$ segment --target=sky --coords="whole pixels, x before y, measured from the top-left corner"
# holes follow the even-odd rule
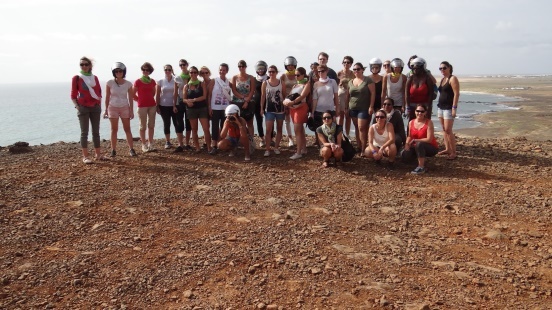
[[[426,59],[429,68],[437,76],[440,61],[449,61],[454,67],[454,75],[552,74],[552,20],[548,17],[552,9],[552,0],[457,0],[453,1],[411,0],[380,1],[364,0],[339,1],[283,0],[228,1],[224,0],[164,1],[122,0],[0,0],[0,62],[2,69],[0,83],[65,82],[79,72],[79,58],[85,55],[94,59],[94,73],[103,81],[111,78],[111,65],[118,60],[126,64],[128,80],[139,78],[141,64],[148,60],[155,69],[152,78],[163,78],[163,65],[171,63],[177,72],[178,59],[184,58],[197,67],[207,65],[216,76],[219,63],[230,64],[230,75],[237,73],[237,62],[243,58],[249,65],[248,72],[254,75],[254,65],[259,59],[275,65],[282,71],[284,59],[293,55],[306,70],[322,50],[330,54],[329,67],[340,70],[343,56],[349,55],[366,66],[371,58],[377,57],[383,60],[399,57],[406,61],[415,54]]]

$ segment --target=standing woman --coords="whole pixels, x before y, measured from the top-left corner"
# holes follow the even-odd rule
[[[247,65],[244,60],[239,60],[238,65],[239,73],[232,78],[231,83],[233,94],[233,98],[232,103],[240,107],[240,115],[247,121],[248,132],[250,136],[254,136],[253,120],[255,112],[255,105],[252,101],[252,98],[255,91],[254,84],[255,86],[255,78],[252,76],[246,73]]]
[[[296,82],[295,72],[297,67],[297,62],[296,58],[292,56],[287,56],[284,62],[284,67],[286,71],[282,74],[280,78],[285,86],[285,92],[283,98],[287,97],[291,93],[291,89],[295,86]],[[289,108],[286,107],[285,116],[285,126],[287,135],[289,140],[288,144],[289,148],[294,146],[293,135],[291,129],[291,124],[290,117]]]
[[[264,114],[266,122],[265,146],[266,150],[264,154],[265,157],[270,156],[270,142],[272,138],[273,129],[275,120],[277,124],[275,144],[273,151],[276,155],[280,154],[279,148],[282,135],[282,128],[285,117],[285,108],[283,104],[284,84],[277,77],[278,70],[276,66],[272,65],[268,68],[269,79],[263,82],[261,100],[261,114]]]
[[[457,77],[452,75],[453,69],[452,65],[448,61],[443,61],[440,65],[439,69],[443,76],[443,77],[440,83],[439,90],[440,94],[438,104],[438,114],[444,133],[445,150],[439,152],[439,155],[443,155],[448,154],[447,159],[452,160],[456,159],[456,141],[452,129],[458,106],[460,91],[460,86]]]
[[[332,111],[327,110],[323,113],[322,117],[323,121],[323,125],[322,125],[316,129],[316,134],[319,141],[321,147],[320,154],[323,158],[323,162],[322,167],[327,168],[331,158],[334,158],[336,165],[340,162],[343,155],[343,150],[341,147],[343,137],[342,132],[342,127],[336,124],[333,120]]]
[[[422,174],[426,172],[425,165],[425,157],[432,157],[436,155],[438,151],[438,145],[434,135],[434,126],[432,121],[426,117],[427,110],[425,104],[417,104],[415,111],[417,117],[409,122],[407,139],[405,143],[404,151],[402,152],[401,156],[404,161],[409,161],[417,157],[418,165],[411,173],[414,174]]]
[[[130,156],[136,156],[136,152],[133,148],[133,138],[130,126],[130,120],[134,118],[133,107],[133,102],[132,83],[126,80],[126,66],[120,62],[115,62],[112,67],[112,73],[115,79],[107,81],[105,105],[106,106],[105,115],[109,118],[111,126],[111,157],[116,157],[116,152],[118,125],[119,117],[121,120],[129,148]]]
[[[164,66],[165,77],[159,80],[156,89],[156,101],[158,109],[158,113],[161,115],[163,122],[164,129],[164,133],[166,141],[164,148],[169,150],[172,146],[170,140],[170,132],[171,118],[176,132],[177,128],[177,121],[176,119],[177,115],[174,111],[173,101],[174,97],[173,97],[175,89],[175,82],[172,65],[168,64]]]
[[[394,58],[391,62],[391,73],[386,74],[383,79],[381,100],[383,103],[387,97],[393,99],[394,105],[394,109],[398,110],[402,113],[405,113],[405,88],[407,79],[405,75],[402,74],[404,67],[404,62],[399,58]]]
[[[189,120],[185,117],[186,105],[183,101],[183,90],[184,86],[189,82],[190,77],[188,69],[188,62],[184,59],[179,60],[179,66],[181,69],[181,73],[175,77],[175,86],[173,97],[173,113],[175,113],[176,117],[175,125],[175,129],[178,141],[178,146],[175,150],[175,152],[182,152],[184,148],[191,149],[189,145],[190,138],[191,134],[191,126]],[[184,137],[183,135],[184,129],[186,130],[185,139],[186,143],[184,147]]]
[[[353,67],[355,78],[349,81],[349,114],[355,127],[355,133],[357,144],[357,149],[360,153],[362,158],[367,145],[368,132],[368,128],[370,120],[370,109],[374,108],[375,94],[375,87],[371,78],[363,75],[364,71],[364,67],[361,62],[356,62]]]
[[[138,106],[137,110],[140,123],[140,137],[142,144],[142,152],[155,151],[153,140],[155,125],[155,120],[157,108],[154,96],[156,91],[156,82],[148,76],[155,70],[149,62],[145,62],[141,67],[143,75],[141,78],[136,80],[134,84],[134,100],[138,102]],[[146,127],[148,130],[148,138],[146,141]]]
[[[196,152],[198,153],[201,151],[199,143],[198,132],[198,119],[201,124],[204,135],[205,142],[207,146],[207,151],[211,153],[211,138],[209,128],[209,111],[206,100],[207,96],[207,88],[205,84],[198,79],[199,70],[194,65],[190,69],[190,73],[191,77],[189,82],[185,86],[183,90],[184,97],[183,101],[187,106],[187,117],[191,123],[192,131],[192,138]]]
[[[325,65],[319,65],[317,69],[318,71],[319,77],[318,81],[313,84],[313,102],[311,112],[315,119],[322,119],[322,115],[327,111],[331,111],[333,117],[339,114],[338,87],[337,83],[335,80],[328,77],[328,67]]]
[[[311,88],[306,75],[306,70],[302,67],[300,67],[295,71],[296,83],[291,90],[291,94],[298,97],[292,100],[288,99],[284,100],[284,105],[289,108],[291,118],[294,124],[294,127],[297,145],[296,153],[289,158],[293,160],[301,158],[305,154],[307,153],[306,145],[305,124],[308,118],[308,106],[306,99],[310,92]]]
[[[381,72],[382,63],[381,59],[377,58],[372,58],[369,63],[370,67],[371,74],[372,73],[370,77],[374,83],[375,88],[374,99],[374,104],[370,106],[370,111],[368,112],[372,115],[377,111],[381,110],[381,105],[382,99],[381,101],[382,91],[382,77],[379,73]]]
[[[260,139],[259,147],[263,148],[265,147],[263,123],[263,117],[261,111],[261,100],[262,86],[263,82],[268,79],[267,72],[267,68],[268,66],[266,62],[261,60],[256,63],[255,68],[256,73],[255,90],[253,98],[253,102],[255,105],[255,117],[257,128],[258,135]]]
[[[92,74],[92,61],[86,57],[80,58],[80,74],[73,77],[72,81],[71,98],[78,115],[81,131],[80,144],[82,149],[83,163],[91,165],[92,161],[89,157],[88,146],[88,139],[89,125],[92,125],[92,135],[95,152],[95,160],[101,160],[105,159],[101,154],[99,128],[101,113],[101,87],[98,78]]]
[[[431,112],[433,88],[434,84],[432,80],[429,76],[426,70],[426,61],[422,58],[416,58],[411,62],[411,66],[413,74],[409,77],[405,87],[405,98],[407,113],[409,116],[409,120],[413,120],[416,116],[414,112],[417,105],[420,104],[426,105],[428,114],[427,117],[431,119]]]
[[[337,121],[339,125],[344,126],[345,133],[348,135],[350,131],[351,122],[351,118],[348,112],[348,82],[355,77],[353,71],[349,68],[351,68],[354,61],[351,56],[345,56],[342,62],[344,68],[337,73],[339,81],[339,89],[338,94],[340,107],[340,111]]]
[[[225,120],[225,109],[229,106],[231,99],[231,89],[229,81],[226,77],[229,69],[228,65],[225,62],[219,65],[219,76],[211,80],[208,86],[208,98],[210,98],[210,106],[209,110],[211,121],[212,147],[210,154],[212,155],[216,154],[218,147],[218,143],[220,139],[221,128],[223,127]]]

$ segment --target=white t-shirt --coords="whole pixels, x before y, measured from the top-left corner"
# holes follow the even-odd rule
[[[173,97],[175,85],[175,78],[173,77],[170,81],[166,78],[159,80],[158,81],[158,85],[159,85],[161,89],[160,100],[160,106],[168,106],[172,107],[173,105]]]
[[[315,112],[323,112],[327,110],[335,111],[334,96],[339,90],[337,83],[334,79],[330,79],[327,83],[323,84],[319,82],[315,83],[319,86],[317,87],[315,86],[313,94],[313,99],[318,100]]]
[[[115,107],[129,107],[129,103],[128,92],[132,87],[132,83],[126,80],[124,82],[122,85],[118,85],[114,80],[108,80],[107,85],[110,89],[109,105]]]
[[[231,91],[229,84],[229,80],[223,81],[218,76],[214,80],[214,86],[212,92],[210,105],[212,110],[224,110],[229,105],[231,97],[230,95]]]

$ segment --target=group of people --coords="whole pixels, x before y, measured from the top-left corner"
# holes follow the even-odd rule
[[[187,149],[201,152],[197,130],[201,123],[205,142],[204,148],[210,155],[224,150],[234,157],[240,144],[244,150],[244,159],[247,163],[256,147],[253,141],[255,119],[265,158],[279,153],[285,123],[289,146],[295,150],[290,159],[297,160],[307,153],[306,125],[316,133],[315,143],[319,146],[324,168],[333,162],[338,166],[344,153],[342,142],[348,138],[352,122],[355,132],[358,156],[373,158],[378,165],[387,157],[387,167],[393,169],[396,157],[400,155],[405,160],[417,160],[418,164],[413,174],[425,173],[425,158],[441,154],[450,159],[456,159],[456,146],[452,129],[459,101],[459,83],[451,64],[445,61],[440,64],[439,69],[443,76],[439,84],[427,68],[425,59],[413,55],[407,65],[410,71],[404,75],[404,62],[398,58],[383,62],[378,58],[371,59],[367,68],[347,55],[342,60],[343,68],[337,72],[327,66],[329,55],[322,51],[318,56],[318,61],[311,64],[309,74],[292,55],[284,59],[284,72],[279,76],[278,68],[261,60],[255,64],[256,77],[247,73],[247,64],[243,59],[238,62],[239,73],[228,79],[229,66],[225,63],[220,64],[217,77],[212,78],[210,68],[190,66],[184,58],[179,61],[180,73],[176,75],[171,65],[164,65],[164,78],[156,81],[149,77],[155,69],[148,61],[141,66],[142,76],[133,83],[126,80],[126,66],[118,61],[111,67],[113,78],[106,84],[104,118],[109,118],[111,125],[111,157],[116,156],[117,133],[120,118],[127,139],[130,156],[136,156],[129,120],[134,119],[134,100],[137,104],[141,146],[143,153],[155,150],[153,142],[156,114],[161,115],[165,137],[165,150],[173,147],[170,136],[171,122],[178,140],[174,152],[181,152]],[[87,56],[80,59],[81,73],[73,77],[71,95],[80,122],[82,155],[84,164],[92,163],[88,149],[88,132],[91,125],[96,160],[107,160],[100,150],[99,125],[101,114],[101,88],[97,77],[92,74],[93,63]],[[444,133],[445,149],[439,152],[431,119],[433,101],[439,92],[438,114]],[[406,129],[402,117],[408,118]],[[371,74],[365,75],[365,69],[369,69]]]

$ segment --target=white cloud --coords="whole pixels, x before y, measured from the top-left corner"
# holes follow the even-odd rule
[[[433,46],[457,46],[461,45],[465,43],[463,39],[453,38],[446,35],[435,35],[428,40],[428,43]]]
[[[259,34],[255,33],[244,36],[232,36],[227,39],[228,43],[232,45],[238,45],[251,47],[262,46],[285,46],[290,42],[290,38],[288,36],[277,34],[261,33]]]
[[[509,22],[500,21],[495,25],[495,29],[498,30],[507,30],[513,28],[513,23],[508,21]]]
[[[4,35],[0,35],[0,41],[14,42],[18,43],[31,42],[40,42],[44,39],[36,35],[30,34],[2,34]]]
[[[444,16],[438,13],[432,13],[424,17],[425,22],[432,25],[439,25],[444,23],[446,19],[445,18]]]
[[[175,31],[171,29],[159,27],[157,27],[145,32],[143,36],[145,40],[153,41],[157,41],[174,40],[175,38],[179,38],[181,35]]]
[[[87,36],[81,33],[73,34],[74,33],[60,32],[52,32],[47,34],[48,37],[64,41],[83,41],[87,40]]]

